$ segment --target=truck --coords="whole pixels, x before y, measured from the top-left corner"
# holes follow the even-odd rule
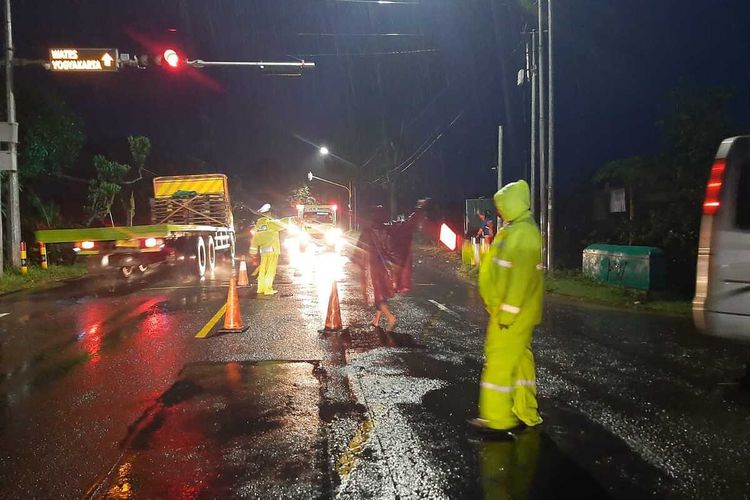
[[[217,268],[217,257],[234,262],[235,252],[235,233],[226,175],[221,174],[201,174],[193,175],[156,177],[153,181],[154,196],[151,200],[151,225],[143,225],[40,230],[35,233],[37,243],[71,245],[76,255],[86,259],[90,272],[116,272],[126,278],[137,272],[145,272],[149,267],[163,264],[183,266],[187,271],[200,277]]]
[[[343,244],[343,231],[338,227],[337,215],[338,209],[336,204],[299,204],[297,208],[296,224],[290,227],[287,247],[292,246],[299,246],[300,253],[305,253],[311,248],[316,250],[327,249],[339,250]]]

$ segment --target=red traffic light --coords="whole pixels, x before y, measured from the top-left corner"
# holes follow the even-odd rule
[[[173,68],[178,68],[181,62],[181,58],[175,50],[171,49],[166,49],[163,54],[163,59],[167,64],[169,66]]]

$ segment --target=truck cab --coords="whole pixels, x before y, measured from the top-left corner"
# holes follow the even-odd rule
[[[297,217],[298,231],[301,237],[300,242],[316,248],[318,250],[340,250],[343,244],[343,232],[338,226],[338,210],[337,206],[333,204],[327,205],[297,205]]]

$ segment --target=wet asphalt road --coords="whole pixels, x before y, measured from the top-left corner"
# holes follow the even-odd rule
[[[90,278],[44,292],[14,294],[0,298],[0,343],[0,498],[566,498],[749,498],[750,397],[735,382],[750,354],[749,348],[697,335],[688,319],[619,311],[549,297],[545,320],[535,337],[543,426],[521,433],[514,442],[476,440],[464,423],[475,414],[485,318],[475,287],[460,280],[442,258],[425,254],[416,260],[414,293],[394,300],[394,310],[401,318],[395,335],[387,335],[368,326],[371,312],[362,302],[356,278],[348,267],[339,287],[346,334],[320,334],[328,286],[284,266],[278,278],[279,297],[256,298],[253,287],[239,290],[243,317],[250,327],[246,333],[194,338],[226,301],[226,269],[200,283],[159,268],[128,284]],[[329,267],[316,265],[313,274]]]

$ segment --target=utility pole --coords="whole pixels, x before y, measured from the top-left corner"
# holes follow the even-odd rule
[[[497,187],[498,191],[502,188],[503,184],[504,152],[504,137],[503,126],[498,126],[498,152],[497,175]],[[497,217],[496,224],[496,232],[500,225],[500,217]]]
[[[536,33],[534,29],[531,32],[531,56],[530,69],[531,91],[531,109],[530,113],[531,131],[530,154],[530,167],[531,207],[532,213],[536,213],[536,139],[537,132],[536,130],[537,124],[536,105],[537,82],[536,51]]]
[[[504,137],[503,126],[498,126],[498,153],[497,176],[497,184],[498,190],[502,188],[503,184],[503,159],[503,148],[504,144],[503,143]]]
[[[10,159],[10,163],[8,179],[8,199],[7,222],[9,242],[9,252],[11,263],[14,267],[20,267],[20,219],[19,190],[17,166],[17,144],[12,141],[8,143],[8,152]],[[16,123],[15,100],[13,90],[13,63],[14,51],[12,39],[12,25],[10,0],[5,0],[5,10],[6,78],[7,122],[11,124]]]
[[[551,272],[554,268],[554,156],[554,122],[555,118],[554,107],[553,54],[553,10],[552,6],[553,0],[548,0],[548,17],[547,21],[548,27],[548,98],[549,102],[548,107],[549,118],[548,153],[548,183],[547,206],[547,234],[548,238],[547,255],[547,269]]]
[[[543,0],[538,0],[538,44],[539,92],[539,143],[540,195],[540,225],[542,236],[542,263],[546,265],[547,261],[547,194],[546,177],[545,154],[545,132],[546,128],[545,115],[544,82],[545,84],[544,71],[544,17]]]

